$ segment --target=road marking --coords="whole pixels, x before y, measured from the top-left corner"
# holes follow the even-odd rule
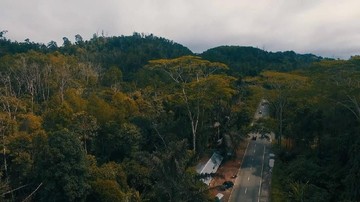
[[[248,141],[248,143],[246,147],[245,151],[243,155],[243,159],[242,160],[241,165],[238,171],[238,176],[240,176],[240,172],[242,168],[244,160],[246,156],[247,150],[250,143],[250,141]],[[229,197],[229,202],[232,197],[233,191],[236,189],[232,189]],[[239,180],[240,182],[240,178],[236,178],[234,185],[236,185]]]
[[[261,189],[262,179],[260,179],[259,186],[259,190],[258,195],[259,193],[259,197],[260,199]]]
[[[262,181],[263,175],[264,162],[265,152],[265,146],[264,144],[263,158],[262,163],[261,176],[259,186],[258,200],[258,202],[261,196]]]
[[[247,191],[247,187],[245,190],[245,195]]]

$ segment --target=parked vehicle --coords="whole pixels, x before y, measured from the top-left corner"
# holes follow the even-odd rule
[[[234,183],[231,181],[225,181],[223,184],[223,186],[227,189],[228,189],[234,186]]]

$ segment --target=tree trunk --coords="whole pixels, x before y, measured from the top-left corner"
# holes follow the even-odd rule
[[[191,112],[188,100],[187,95],[185,91],[185,89],[183,86],[182,90],[187,109],[189,119],[191,123],[192,134],[193,138],[193,150],[195,154],[196,152],[196,141],[197,131],[199,118],[200,108],[198,103],[197,110],[196,118],[195,118],[193,113]]]
[[[279,111],[279,144],[281,147],[281,143],[283,132],[283,108],[284,107],[280,106]]]

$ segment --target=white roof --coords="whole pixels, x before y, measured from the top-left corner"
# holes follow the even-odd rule
[[[216,173],[223,159],[223,157],[219,154],[215,152],[214,152],[210,159],[208,161],[200,171],[199,174],[207,174]],[[202,179],[202,180],[205,184],[209,185],[212,178],[210,177]]]
[[[220,199],[224,197],[224,194],[220,193],[219,193],[215,196],[219,199]]]

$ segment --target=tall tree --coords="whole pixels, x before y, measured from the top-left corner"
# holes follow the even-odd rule
[[[165,201],[210,201],[206,191],[199,191],[202,190],[206,190],[204,183],[196,179],[196,172],[192,168],[188,166],[192,158],[192,153],[187,150],[187,144],[186,140],[176,142],[171,142],[168,148],[162,151],[158,151],[151,154],[142,154],[139,158],[143,163],[151,169],[151,176],[156,182],[153,186],[155,193],[160,193],[162,194],[153,196],[150,200]]]
[[[225,70],[229,68],[222,63],[212,62],[204,60],[199,57],[195,56],[183,56],[183,57],[172,59],[166,59],[154,60],[150,61],[148,67],[152,69],[158,69],[165,72],[179,88],[181,92],[181,99],[185,104],[188,118],[190,122],[192,134],[193,151],[196,152],[196,142],[199,123],[200,119],[201,109],[201,103],[202,101],[200,96],[197,96],[201,93],[199,87],[196,91],[196,94],[189,95],[189,91],[192,83],[199,83],[201,79],[206,78],[218,71]]]
[[[82,140],[83,145],[85,153],[88,153],[87,145],[89,140],[92,140],[96,135],[96,131],[99,127],[97,123],[96,118],[88,114],[84,111],[76,113],[75,112],[72,122],[72,129],[75,133],[79,135],[81,141]]]
[[[287,73],[273,72],[268,71],[261,73],[261,78],[263,82],[264,87],[269,89],[267,96],[267,100],[271,103],[275,110],[276,117],[278,124],[278,131],[277,129],[278,135],[278,143],[281,144],[283,134],[284,126],[284,113],[289,103],[289,99],[294,95],[295,90],[303,87],[307,85],[308,80],[306,77],[299,75]]]

